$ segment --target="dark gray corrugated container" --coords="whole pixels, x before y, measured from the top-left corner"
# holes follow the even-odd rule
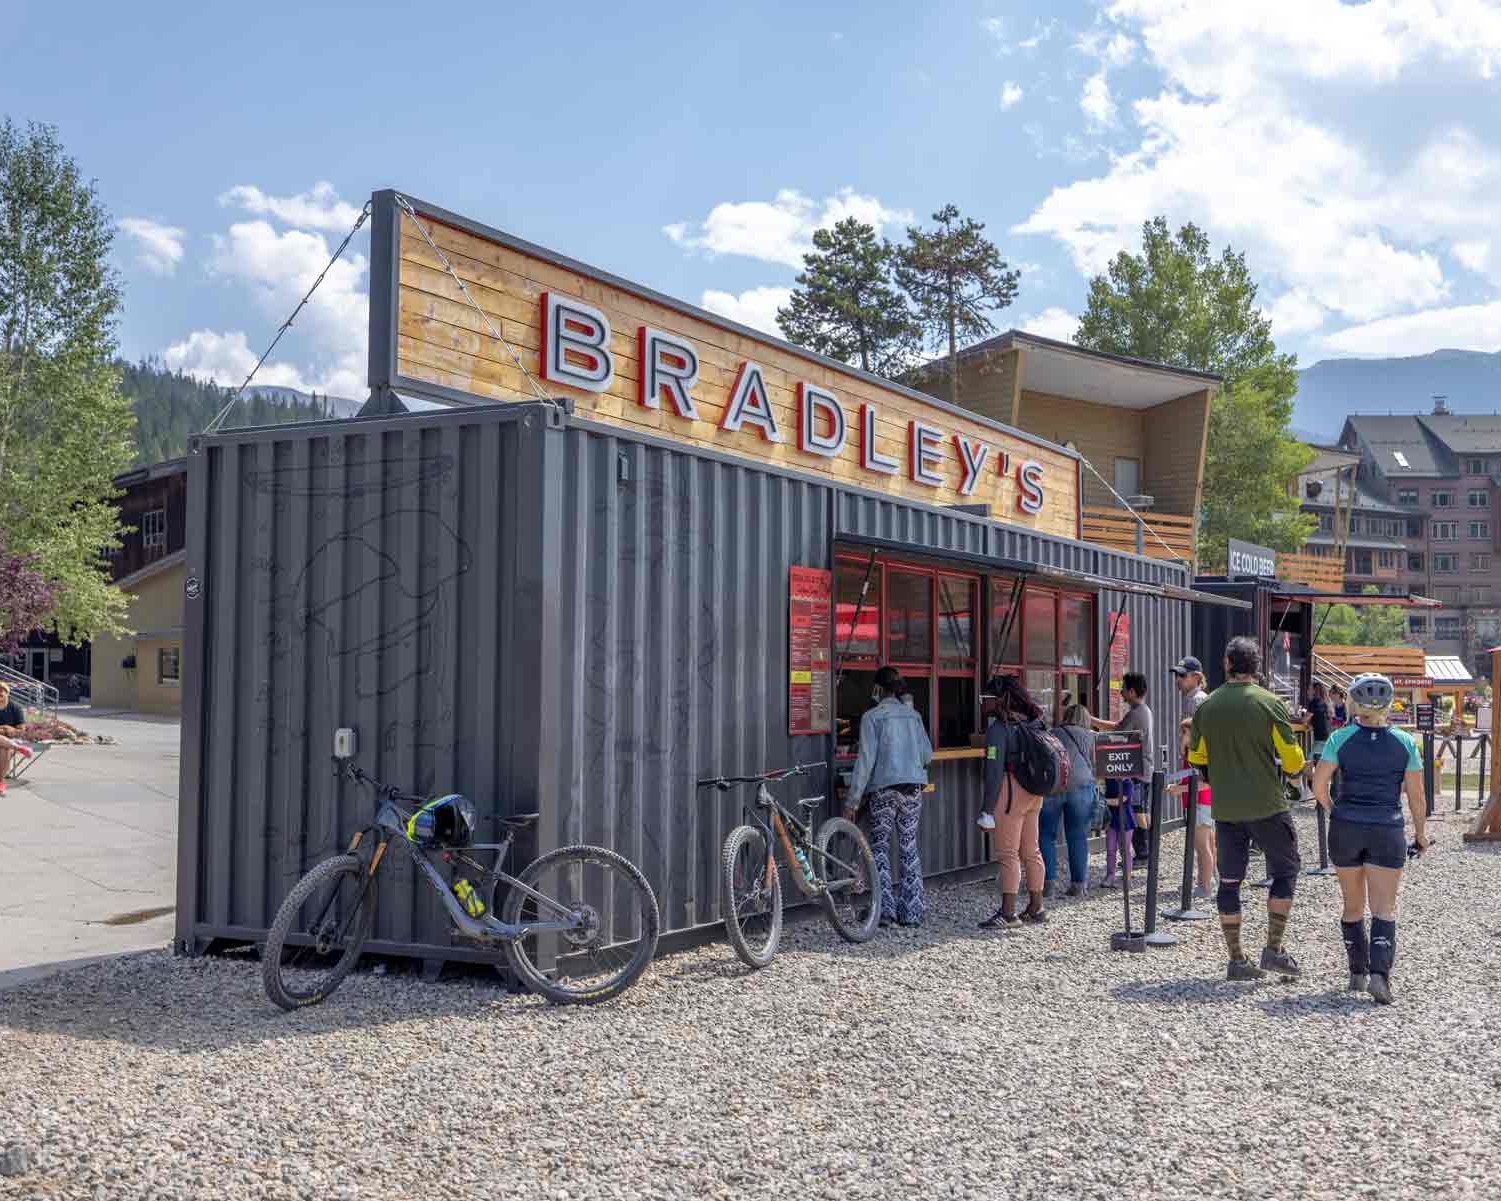
[[[420,792],[462,790],[485,813],[542,812],[535,846],[518,848],[517,868],[531,854],[575,840],[612,845],[641,866],[658,892],[665,932],[688,930],[719,919],[718,849],[739,814],[737,800],[694,791],[694,778],[828,758],[829,740],[786,734],[787,577],[789,565],[829,567],[835,542],[884,546],[982,564],[1006,558],[1145,583],[1188,584],[1183,569],[856,490],[521,405],[240,431],[202,439],[191,457],[178,922],[181,949],[262,937],[287,889],[311,864],[340,849],[371,812],[367,795],[334,779],[329,758],[334,728],[355,726],[365,767]],[[984,865],[988,852],[975,825],[981,774],[975,761],[939,764],[922,834],[926,871],[936,875]],[[1132,662],[1153,673],[1162,741],[1179,712],[1165,668],[1187,650],[1188,604],[1108,591],[1098,604],[1102,658],[1109,610],[1131,614]],[[437,958],[463,958],[434,899],[399,855],[384,887],[373,949]]]

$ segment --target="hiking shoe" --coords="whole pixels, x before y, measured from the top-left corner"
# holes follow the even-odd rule
[[[1066,890],[1064,895],[1068,897],[1080,897],[1085,895],[1087,886],[1079,882],[1072,882]]]
[[[980,929],[995,929],[1012,930],[1019,929],[1021,925],[1021,919],[1014,914],[1007,914],[1002,910],[997,910],[994,914],[978,923]]]
[[[1289,979],[1297,979],[1301,974],[1301,968],[1291,954],[1284,950],[1274,950],[1269,947],[1263,949],[1260,961],[1261,968],[1278,974]]]
[[[1227,966],[1226,979],[1232,981],[1252,981],[1261,979],[1265,973],[1261,969],[1251,963],[1249,959],[1243,958],[1229,961]]]
[[[1382,1005],[1389,1005],[1394,1001],[1388,977],[1380,974],[1370,974],[1368,982],[1368,991],[1375,1003]]]
[[[1347,991],[1356,992],[1363,992],[1367,991],[1370,977],[1366,973],[1350,972],[1348,980]]]
[[[1029,909],[1022,912],[1019,916],[1019,921],[1028,924],[1043,924],[1047,919],[1047,914],[1045,910],[1033,910]]]
[[[988,812],[984,812],[979,815],[976,823],[982,830],[991,830],[995,829],[995,820],[992,814]]]

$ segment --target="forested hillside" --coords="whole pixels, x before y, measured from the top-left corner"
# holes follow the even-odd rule
[[[122,389],[138,419],[135,434],[137,466],[185,455],[189,436],[202,431],[228,400],[233,391],[164,369],[159,362],[150,360],[122,366]],[[340,414],[338,407],[348,402],[333,402],[328,398],[282,389],[256,388],[246,395],[224,424],[230,427],[258,424],[276,424],[319,419]]]

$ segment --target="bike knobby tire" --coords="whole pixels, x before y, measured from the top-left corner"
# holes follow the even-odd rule
[[[867,839],[858,826],[842,817],[832,817],[823,823],[817,834],[815,844],[821,853],[815,866],[827,884],[836,885],[851,877],[824,855],[831,855],[854,867],[855,873],[850,887],[827,891],[821,896],[826,915],[839,934],[848,941],[859,943],[869,941],[878,929],[882,897],[880,880],[874,855]]]
[[[268,999],[286,1011],[321,1002],[335,990],[354,967],[374,925],[378,883],[356,854],[344,854],[322,861],[304,875],[285,898],[271,926],[262,951],[262,978]],[[321,965],[336,955],[325,971]]]
[[[577,931],[528,933],[506,944],[506,956],[513,973],[534,993],[557,1005],[597,1004],[619,995],[640,976],[654,957],[661,919],[653,889],[638,868],[619,854],[606,848],[581,845],[559,848],[538,858],[517,877],[522,883],[554,901],[586,915],[586,924]],[[537,901],[519,889],[510,888],[503,903],[502,920],[510,925],[557,916],[540,913]]]
[[[781,886],[775,859],[769,852],[764,833],[754,826],[744,825],[733,830],[725,841],[722,854],[723,878],[723,903],[727,936],[738,957],[751,968],[762,968],[770,963],[778,949],[783,923]]]

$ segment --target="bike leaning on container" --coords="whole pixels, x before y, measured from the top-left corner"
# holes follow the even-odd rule
[[[587,845],[564,846],[542,855],[515,877],[501,869],[515,835],[539,819],[536,813],[497,818],[506,832],[499,843],[474,843],[475,808],[458,794],[429,799],[405,793],[364,772],[348,754],[335,756],[337,775],[372,788],[377,806],[373,822],[355,834],[346,852],[317,864],[290,891],[270,928],[263,951],[263,981],[270,1000],[287,1011],[324,1001],[354,967],[374,927],[380,870],[392,845],[402,847],[438,896],[457,934],[506,964],[531,991],[556,1004],[593,1004],[616,997],[639,977],[653,958],[661,925],[655,895],[641,871],[613,850]],[[454,881],[446,882],[434,858],[453,868]],[[472,857],[475,852],[494,853],[489,867]]]
[[[798,776],[824,764],[803,764],[750,776],[699,779],[696,786],[726,792],[737,786],[756,786],[754,799],[743,806],[748,822],[733,829],[722,846],[723,904],[727,936],[740,959],[753,969],[768,965],[777,952],[783,923],[781,882],[776,859],[776,846],[781,845],[797,888],[807,897],[819,900],[830,923],[841,936],[851,942],[868,942],[878,927],[881,900],[879,879],[874,854],[860,827],[842,817],[829,817],[813,835],[812,818],[826,798],[819,796],[799,799],[800,819],[774,798],[768,785]]]

